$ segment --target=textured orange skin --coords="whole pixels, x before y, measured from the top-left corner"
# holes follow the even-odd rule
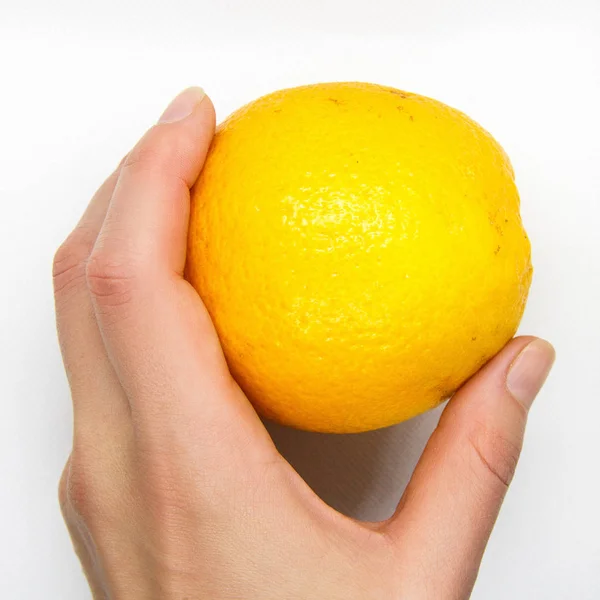
[[[233,375],[261,415],[301,429],[329,432],[359,432],[399,423],[441,403],[513,337],[523,313],[531,279],[530,246],[519,215],[519,199],[509,159],[494,138],[464,114],[432,99],[394,89],[363,83],[333,83],[283,90],[262,98],[238,110],[219,126],[203,172],[192,191],[187,276],[201,296],[215,324]]]

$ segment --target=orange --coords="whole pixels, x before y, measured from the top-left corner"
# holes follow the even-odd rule
[[[466,115],[435,100],[388,87],[362,83],[328,83],[277,91],[240,108],[219,126],[202,173],[192,192],[187,274],[214,320],[231,372],[261,415],[297,428],[326,432],[357,432],[395,424],[440,404],[513,337],[523,313],[531,278],[530,245],[519,216],[519,198],[510,161],[494,138]]]

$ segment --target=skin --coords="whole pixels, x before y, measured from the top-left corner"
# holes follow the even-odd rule
[[[54,260],[54,283],[59,339],[73,399],[74,443],[60,482],[59,495],[63,515],[95,600],[186,600],[377,599],[444,600],[469,598],[484,550],[518,460],[529,407],[550,369],[555,354],[548,343],[528,336],[514,339],[455,395],[446,408],[394,516],[382,523],[361,523],[337,513],[318,498],[277,451],[257,415],[229,373],[214,328],[200,298],[184,278],[190,188],[198,176],[214,131],[215,117],[212,103],[195,88],[181,94],[97,191],[78,225],[59,249]]]

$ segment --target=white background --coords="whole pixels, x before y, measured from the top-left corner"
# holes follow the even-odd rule
[[[10,600],[78,600],[90,597],[59,516],[55,490],[71,435],[69,395],[55,338],[50,273],[53,252],[77,219],[93,191],[177,91],[191,84],[204,86],[214,100],[219,118],[256,96],[281,87],[326,80],[367,80],[434,96],[470,114],[497,137],[513,159],[522,196],[522,213],[533,244],[535,277],[522,331],[547,337],[557,346],[557,366],[532,413],[523,458],[488,549],[473,597],[479,600],[590,600],[600,598],[600,398],[600,3],[596,0],[477,0],[289,1],[199,0],[159,2],[106,0],[97,6],[76,0],[3,3],[0,17],[0,255],[2,279],[0,299],[0,369],[2,377],[0,436],[0,597]],[[432,413],[392,429],[359,436],[323,436],[271,429],[282,450],[324,498],[346,512],[368,518],[383,518],[392,509],[438,414]]]

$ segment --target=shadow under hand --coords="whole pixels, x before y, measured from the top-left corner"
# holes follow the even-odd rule
[[[435,409],[396,426],[359,434],[327,434],[299,431],[269,422],[264,422],[277,448],[308,484],[325,502],[342,513],[361,520],[378,521],[391,516],[401,495],[405,488],[431,433],[437,425],[443,406]]]

